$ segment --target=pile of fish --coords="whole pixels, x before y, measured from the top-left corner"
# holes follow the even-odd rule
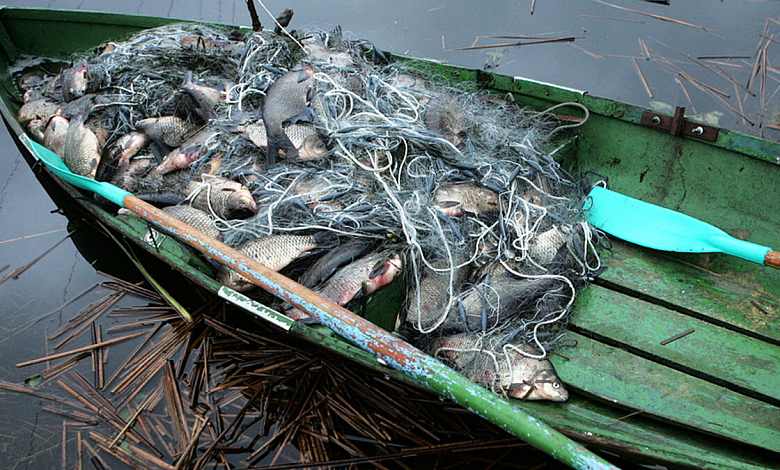
[[[18,64],[16,77],[26,99],[17,116],[33,137],[58,154],[74,173],[110,182],[162,207],[171,215],[249,255],[274,270],[281,271],[334,302],[345,306],[392,283],[405,283],[406,297],[396,329],[427,351],[493,391],[522,399],[566,400],[568,394],[545,356],[550,348],[560,345],[574,296],[600,268],[593,249],[593,235],[579,212],[584,191],[552,158],[566,143],[555,119],[461,84],[448,84],[420,62],[393,63],[366,41],[347,39],[341,31],[242,32],[199,25],[171,25],[142,32],[76,57],[63,67],[40,58],[26,58]],[[221,283],[253,295],[254,285],[237,273],[223,268],[217,277]],[[309,315],[289,306],[281,306],[291,318],[304,319]]]

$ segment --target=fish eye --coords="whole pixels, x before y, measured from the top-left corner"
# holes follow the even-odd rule
[[[552,384],[553,388],[557,389],[561,388],[561,383],[558,381],[554,381]]]

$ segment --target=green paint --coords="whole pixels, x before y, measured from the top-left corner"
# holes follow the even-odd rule
[[[580,344],[566,353],[571,360],[555,364],[560,376],[568,385],[600,399],[641,411],[649,415],[706,433],[761,447],[776,452],[780,452],[780,408],[737,393],[636,355],[621,349],[603,344],[580,334],[569,333]]]
[[[780,401],[780,388],[777,383],[780,376],[780,347],[735,332],[679,313],[651,303],[597,286],[590,286],[577,300],[578,313],[575,317],[573,323],[581,333],[597,335],[639,351],[646,356],[661,359],[659,362],[669,363],[712,378],[717,381],[734,384],[742,389]],[[692,334],[664,345],[659,344],[664,340],[692,328],[696,331]]]

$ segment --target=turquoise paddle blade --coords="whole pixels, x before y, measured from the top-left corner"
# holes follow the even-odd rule
[[[99,182],[93,179],[78,175],[71,172],[59,156],[49,149],[29,139],[26,135],[21,135],[20,139],[35,155],[41,161],[59,177],[72,185],[85,190],[91,191],[104,197],[108,200],[124,208],[123,200],[126,196],[132,194],[106,182]]]
[[[770,248],[734,238],[715,226],[681,213],[620,194],[598,186],[589,191],[589,199],[584,208],[585,215],[592,225],[615,237],[649,248],[666,251],[699,253],[708,252],[721,252],[755,262],[763,265]]]

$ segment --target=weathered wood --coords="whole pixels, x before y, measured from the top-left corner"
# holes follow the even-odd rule
[[[567,351],[570,361],[564,361],[551,357],[560,376],[570,386],[603,400],[635,410],[643,410],[647,414],[702,432],[727,438],[780,453],[780,408],[740,394],[614,347],[603,344],[580,334],[570,333],[570,337],[578,340],[578,346]]]
[[[770,344],[642,300],[622,294],[594,285],[585,290],[577,300],[577,313],[573,318],[573,325],[584,335],[594,334],[620,345],[694,374],[707,377],[719,383],[732,384],[739,389],[780,401],[780,346]],[[662,341],[693,328],[696,332],[662,346]]]
[[[600,282],[610,287],[630,293],[635,296],[642,296],[707,319],[718,324],[727,325],[760,338],[780,344],[780,298],[775,290],[767,290],[772,284],[754,282],[748,277],[740,278],[737,274],[733,277],[721,275],[690,264],[682,263],[677,259],[664,253],[640,248],[623,242],[615,241],[613,251],[602,253],[602,261],[608,268],[600,278]],[[751,300],[760,304],[770,315],[764,314],[751,305]],[[766,274],[775,274],[770,269]]]

